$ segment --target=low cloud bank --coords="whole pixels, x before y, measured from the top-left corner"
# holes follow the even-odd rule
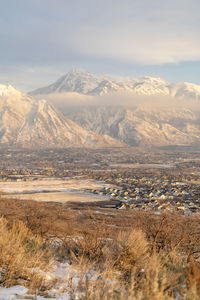
[[[184,108],[189,109],[195,112],[200,112],[200,101],[181,97],[181,98],[163,95],[153,95],[149,96],[141,95],[137,95],[125,92],[120,93],[119,92],[115,93],[111,93],[106,95],[100,96],[92,96],[84,95],[76,93],[65,93],[59,94],[43,95],[38,98],[46,99],[65,114],[72,110],[79,110],[80,108],[87,107],[109,106],[116,107],[120,106],[125,108],[132,107],[141,107],[153,110],[156,109],[166,110],[177,109],[182,109]]]

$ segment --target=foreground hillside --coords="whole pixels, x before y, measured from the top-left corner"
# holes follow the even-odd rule
[[[149,212],[142,212],[118,211],[112,219],[108,209],[107,216],[102,214],[96,214],[94,210],[84,210],[80,224],[80,214],[75,210],[64,209],[62,204],[54,204],[8,200],[9,206],[5,206],[3,198],[0,202],[0,214],[5,218],[1,218],[0,261],[1,274],[0,281],[0,294],[3,299],[50,299],[118,299],[122,300],[129,299],[163,300],[182,299],[198,300],[200,289],[200,270],[198,261],[200,253],[199,244],[199,217],[183,217],[177,214],[166,214],[156,215]]]

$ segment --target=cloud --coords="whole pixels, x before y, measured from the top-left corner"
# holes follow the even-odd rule
[[[164,1],[144,1],[116,1],[116,5],[112,6],[106,5],[106,13],[101,16],[97,16],[97,21],[91,24],[83,24],[74,35],[70,36],[69,43],[74,50],[81,49],[81,53],[94,57],[95,56],[132,63],[154,65],[158,64],[175,63],[183,61],[200,60],[200,37],[199,32],[200,20],[197,11],[200,11],[200,2],[192,0],[189,5],[189,1],[167,1],[165,4]]]
[[[199,16],[200,0],[170,0],[166,1],[156,0],[103,0],[99,1],[89,0],[76,0],[72,1],[60,0],[22,0],[16,1],[8,0],[2,2],[0,13],[0,38],[1,42],[0,53],[1,58],[0,77],[18,78],[10,83],[17,83],[18,87],[30,90],[56,80],[56,72],[60,76],[74,66],[79,66],[95,72],[114,72],[120,74],[120,68],[125,71],[139,67],[154,66],[154,71],[159,65],[174,64],[179,62],[200,61],[200,20]],[[27,66],[23,71],[18,67],[18,74],[16,70],[17,66]],[[45,73],[44,69],[49,70],[49,74]],[[53,67],[55,71],[55,77],[52,72]],[[31,74],[31,68],[35,68]],[[13,68],[13,71],[8,70]]]
[[[170,34],[161,30],[158,33],[154,28],[147,30],[142,27],[138,33],[123,31],[121,27],[120,29],[109,30],[105,33],[101,31],[101,29],[88,28],[85,32],[88,34],[80,33],[71,43],[75,50],[76,49],[81,48],[82,54],[88,55],[92,57],[99,57],[133,64],[152,65],[172,63],[176,63],[186,61],[200,60],[200,38],[190,32],[187,32],[183,34],[179,33],[174,33]]]
[[[49,95],[35,96],[36,99],[44,99],[50,102],[51,103],[60,110],[65,113],[67,113],[68,110],[74,109],[78,107],[83,107],[92,106],[97,104],[95,97],[84,95],[78,93],[72,92],[73,93],[68,92],[70,93],[61,93],[63,94],[58,93],[54,93]]]
[[[152,65],[194,60],[200,60],[200,37],[199,33],[200,21],[199,15],[200,5],[200,0],[170,0],[166,1],[154,0],[124,0],[108,0],[95,1],[87,0],[65,1],[61,0],[55,1],[48,0],[38,1],[32,1],[20,0],[20,6],[16,5],[11,12],[7,7],[4,18],[0,22],[1,47],[0,54],[5,56],[8,60],[32,62],[59,62],[70,59],[75,61],[84,57],[99,58],[139,64],[148,64]],[[5,8],[9,4],[4,4]]]
[[[187,97],[183,98],[161,95],[145,96],[147,95],[136,95],[129,92],[115,92],[101,96],[89,96],[76,93],[72,92],[73,93],[66,93],[58,94],[56,93],[48,95],[37,96],[37,99],[46,99],[55,106],[59,110],[66,115],[73,111],[79,110],[83,108],[98,107],[115,107],[134,108],[139,107],[143,109],[147,109],[150,111],[155,110],[166,111],[170,111],[174,109],[181,109],[179,110],[188,109],[196,113],[200,112],[199,100],[188,99]]]

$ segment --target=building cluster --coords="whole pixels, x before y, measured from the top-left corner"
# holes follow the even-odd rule
[[[184,214],[198,213],[200,209],[200,151],[166,151],[162,150],[141,152],[132,148],[118,149],[70,149],[52,149],[40,151],[5,149],[2,148],[0,152],[0,181],[20,181],[39,180],[43,177],[47,178],[65,178],[82,177],[86,179],[93,179],[102,183],[102,188],[97,190],[85,190],[88,192],[105,196],[112,201],[116,200],[115,208],[151,209],[158,212],[164,210],[170,211],[177,210]]]
[[[88,190],[95,194],[101,194],[107,196],[111,199],[120,201],[120,206],[117,202],[116,208],[132,208],[149,209],[157,211],[164,211],[162,210],[172,211],[176,210],[186,215],[200,211],[200,181],[198,182],[188,181],[188,178],[181,177],[182,181],[180,181],[180,176],[152,176],[153,177],[138,176],[130,177],[128,178],[116,175],[116,177],[110,178],[109,176],[105,182],[109,182],[112,186],[111,188],[105,187],[99,190]]]

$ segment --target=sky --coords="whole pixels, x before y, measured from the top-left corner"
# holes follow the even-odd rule
[[[81,68],[96,74],[110,74],[135,77],[146,75],[159,76],[171,82],[186,81],[200,84],[200,0],[65,0],[0,0],[0,83],[9,83],[22,90],[29,91],[50,84],[73,68]]]

